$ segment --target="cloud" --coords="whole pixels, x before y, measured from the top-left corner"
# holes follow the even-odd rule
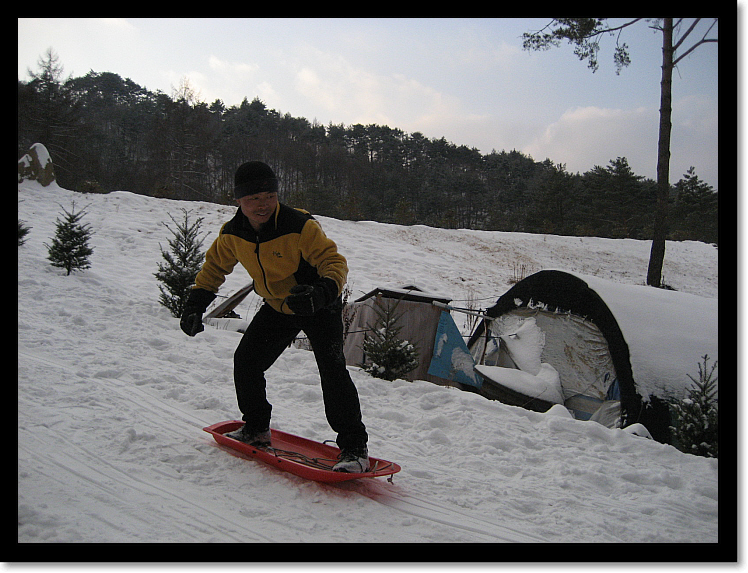
[[[483,153],[489,153],[492,149],[519,148],[521,142],[527,142],[527,123],[518,119],[506,120],[487,114],[476,113],[467,109],[461,98],[423,82],[405,73],[379,74],[353,65],[343,56],[329,54],[312,48],[306,50],[303,64],[297,64],[294,79],[294,88],[303,97],[319,119],[319,110],[323,109],[334,123],[387,125],[411,133],[420,132],[429,138],[445,138],[452,143],[477,148]],[[502,47],[494,54],[482,53],[480,57],[497,59],[513,57],[513,50]],[[293,107],[303,116],[303,106]],[[475,52],[470,57],[478,58]]]
[[[673,127],[671,153],[671,176],[675,176],[675,180],[680,179],[690,166],[695,166],[698,177],[718,189],[718,104],[716,100],[705,96],[694,95],[677,99],[673,103],[673,115],[672,119]]]
[[[659,110],[643,107],[632,109],[612,109],[589,106],[569,109],[556,121],[546,126],[521,150],[539,162],[549,157],[554,163],[565,163],[569,172],[585,172],[597,165],[605,167],[617,157],[626,157],[635,174],[656,180],[657,150],[659,131]],[[718,110],[716,103],[706,98],[691,96],[673,102],[670,172],[671,184],[680,179],[690,166],[695,166],[698,176],[716,188],[718,184],[717,158]],[[704,147],[713,149],[713,153],[705,152]]]
[[[277,92],[269,82],[262,82],[256,86],[257,97],[258,97],[263,101],[268,101],[276,99],[278,95]]]
[[[318,104],[328,111],[332,111],[339,107],[341,103],[341,93],[339,88],[335,89],[333,83],[328,80],[323,80],[315,70],[309,67],[304,67],[296,73],[295,84],[295,88],[300,94]]]
[[[527,54],[517,45],[510,44],[503,40],[497,42],[492,38],[486,38],[484,34],[477,33],[467,35],[461,38],[459,44],[456,42],[451,45],[447,55],[456,69],[468,67],[477,72],[490,74],[501,73],[509,73],[518,69],[525,63]]]
[[[207,60],[207,67],[181,74],[170,70],[167,74],[173,89],[179,85],[183,77],[187,77],[199,100],[209,104],[220,98],[227,105],[238,104],[247,94],[247,83],[255,77],[261,66],[243,62],[232,62],[223,60],[211,54]]]
[[[379,74],[353,65],[343,57],[311,49],[307,60],[295,72],[294,89],[313,106],[323,108],[336,123],[341,122],[349,125],[357,123],[387,125],[401,129],[407,132],[421,131],[431,137],[442,137],[443,128],[457,121],[464,120],[467,115],[458,98],[446,94],[403,74]]]
[[[259,70],[259,64],[249,64],[241,62],[230,62],[222,60],[212,54],[208,60],[209,68],[223,77],[229,78],[244,79],[250,77]]]
[[[139,60],[141,69],[143,60],[147,53],[143,46],[145,42],[138,29],[125,19],[119,18],[18,18],[18,37],[19,63],[23,53],[30,64],[35,63],[50,46],[59,57],[64,69],[64,76],[83,77],[90,69],[99,72],[108,71],[123,74],[120,64],[123,60],[130,61]],[[30,66],[34,71],[36,66]]]
[[[644,107],[629,110],[604,108],[590,106],[569,109],[556,121],[547,126],[528,144],[522,147],[522,151],[539,161],[549,158],[555,163],[565,163],[570,172],[586,172],[596,165],[605,166],[618,157],[626,157],[635,173],[648,177],[653,177],[656,169],[656,156],[659,116],[657,111]]]
[[[345,123],[389,123],[389,116],[383,111],[387,108],[385,95],[392,89],[391,79],[351,65],[344,57],[325,53],[318,50],[309,50],[310,59],[295,72],[294,87],[297,92],[316,106],[320,106],[332,116]]]
[[[105,29],[107,33],[118,32],[130,34],[131,33],[137,33],[137,28],[126,19],[124,18],[94,18],[93,21],[94,25],[91,29]]]

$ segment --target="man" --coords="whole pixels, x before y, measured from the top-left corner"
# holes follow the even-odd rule
[[[267,446],[270,442],[269,423],[272,409],[267,399],[264,373],[291,343],[300,331],[304,331],[310,341],[319,370],[327,421],[337,434],[337,443],[341,450],[339,462],[333,467],[334,471],[359,472],[368,471],[367,434],[362,420],[358,393],[346,367],[343,353],[342,292],[348,273],[347,260],[338,252],[336,244],[326,236],[318,222],[307,212],[291,208],[278,202],[278,180],[270,167],[257,160],[240,165],[235,175],[235,197],[239,205],[236,215],[222,227],[219,235],[207,252],[204,264],[188,297],[180,324],[186,334],[194,336],[203,330],[202,315],[225,279],[237,263],[241,263],[253,279],[255,292],[264,298],[264,303],[252,320],[234,354],[234,379],[238,404],[246,424],[229,436],[254,445]]]

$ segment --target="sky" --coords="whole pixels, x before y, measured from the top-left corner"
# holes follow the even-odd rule
[[[619,40],[630,47],[631,64],[616,75],[612,57],[616,38],[606,35],[601,42],[598,71],[593,74],[567,43],[547,51],[529,52],[522,49],[522,33],[540,30],[552,19],[497,18],[309,19],[159,19],[155,18],[71,19],[18,18],[18,79],[25,82],[49,47],[58,55],[65,77],[80,77],[91,71],[116,73],[146,88],[172,94],[186,78],[202,102],[221,100],[229,107],[259,97],[269,109],[326,124],[379,124],[477,149],[482,153],[517,150],[539,161],[548,159],[574,173],[583,173],[597,166],[607,167],[616,157],[626,157],[635,174],[655,179],[660,98],[661,34],[642,22],[623,31]],[[718,43],[702,45],[680,63],[674,74],[670,182],[675,183],[693,165],[699,178],[718,190]],[[710,18],[692,36],[702,38]],[[718,25],[709,36],[718,37]]]

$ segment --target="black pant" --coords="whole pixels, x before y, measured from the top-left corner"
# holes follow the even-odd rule
[[[253,318],[235,352],[234,359],[234,378],[239,408],[250,430],[263,430],[269,426],[272,407],[266,396],[266,382],[264,373],[291,343],[300,331],[304,331],[311,343],[319,371],[327,421],[337,434],[337,443],[340,448],[356,447],[366,444],[368,437],[362,419],[358,394],[346,366],[343,351],[343,327],[341,315],[342,306],[338,303],[334,307],[322,310],[311,316],[285,315],[264,304]]]

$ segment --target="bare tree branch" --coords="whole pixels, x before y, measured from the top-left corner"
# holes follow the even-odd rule
[[[712,38],[706,38],[712,29],[716,24],[718,19],[715,18],[711,25],[703,35],[701,40],[697,42],[681,55],[676,58],[673,63],[674,66],[697,48],[697,47],[706,43],[718,43],[718,39]],[[674,47],[674,50],[677,50],[692,31],[701,19],[697,19]]]
[[[718,39],[703,39],[698,42],[676,59],[674,60],[673,65],[677,65],[680,61],[692,52],[699,46],[703,44],[710,43],[718,43]]]
[[[692,24],[686,32],[682,36],[678,42],[673,46],[673,50],[676,51],[687,38],[693,30],[698,24],[701,18],[696,18]],[[676,26],[673,27],[676,28]]]
[[[623,30],[623,29],[632,25],[643,19],[644,18],[636,18],[632,20],[617,27],[612,28],[608,28],[603,31],[607,32],[613,32],[619,30]]]

